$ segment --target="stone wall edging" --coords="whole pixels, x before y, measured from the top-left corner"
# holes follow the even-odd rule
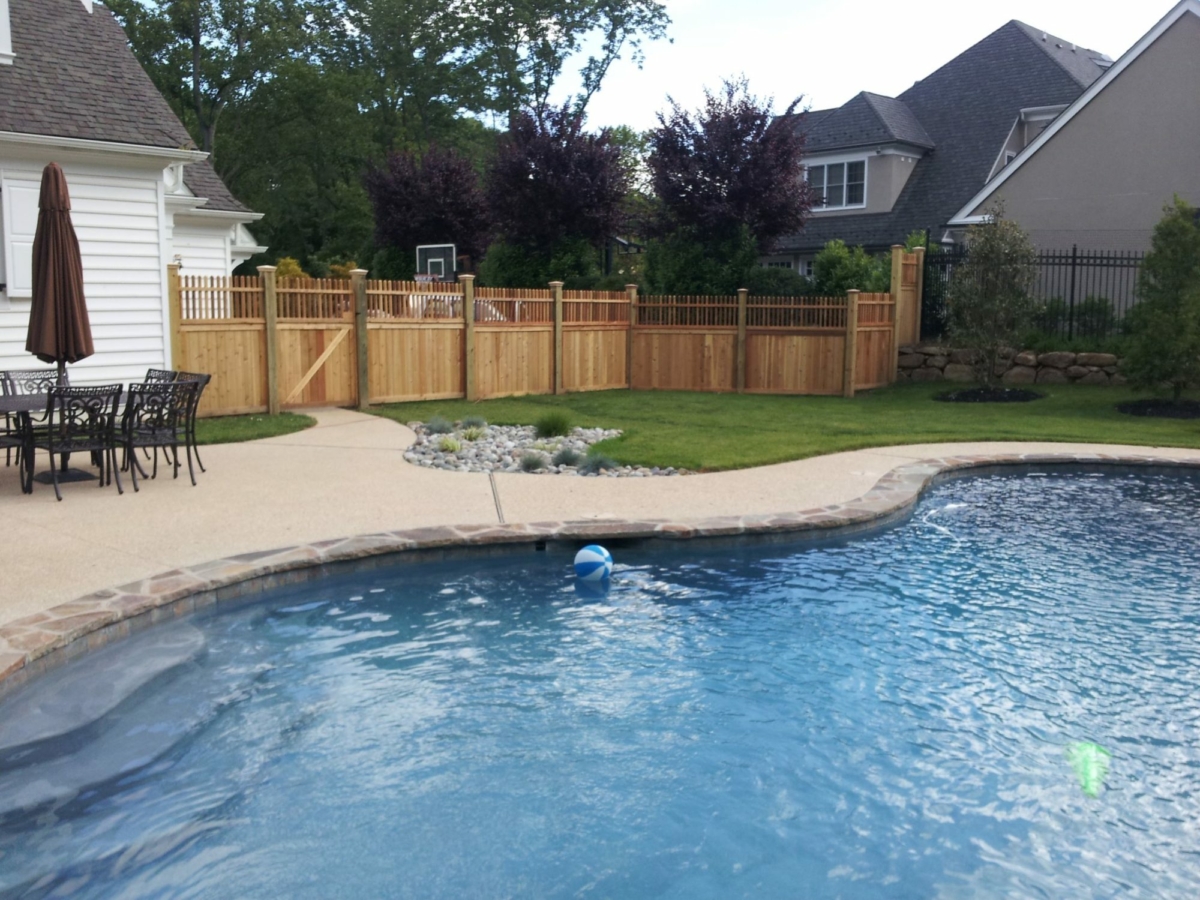
[[[978,468],[1050,465],[1092,465],[1200,469],[1200,457],[1188,459],[1095,453],[1033,453],[939,457],[903,464],[887,472],[864,495],[847,502],[791,513],[714,517],[676,522],[664,519],[550,522],[527,524],[440,526],[376,533],[229,557],[170,571],[115,588],[101,590],[0,626],[0,696],[56,665],[148,626],[229,601],[321,576],[338,564],[449,549],[497,549],[537,543],[625,539],[682,539],[784,535],[833,537],[896,517],[912,507],[936,480],[951,473]]]
[[[1007,352],[996,373],[1006,385],[1043,384],[1083,384],[1119,386],[1128,383],[1120,370],[1121,360],[1113,354],[1058,351],[1040,353],[1030,350]],[[975,380],[971,365],[973,352],[934,344],[902,345],[898,352],[898,381],[931,382],[946,381],[968,383]]]

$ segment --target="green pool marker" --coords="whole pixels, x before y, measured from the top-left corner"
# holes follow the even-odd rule
[[[1108,771],[1111,754],[1106,749],[1092,742],[1073,742],[1067,746],[1067,756],[1085,794],[1093,798],[1097,797],[1103,784]]]

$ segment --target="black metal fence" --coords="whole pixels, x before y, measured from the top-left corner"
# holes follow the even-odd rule
[[[1038,257],[1038,273],[1033,292],[1040,305],[1034,325],[1037,331],[1048,336],[1070,340],[1077,338],[1107,338],[1121,333],[1125,316],[1136,301],[1136,287],[1144,253],[1131,251],[1087,251],[1075,247],[1067,251],[1041,251]],[[922,339],[940,338],[946,330],[947,297],[954,270],[966,260],[967,252],[962,246],[926,255],[922,304]]]

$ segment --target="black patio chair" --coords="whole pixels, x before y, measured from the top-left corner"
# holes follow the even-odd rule
[[[178,373],[172,370],[167,370],[148,368],[143,382],[147,384],[156,383],[170,383],[175,381]]]
[[[7,396],[19,396],[49,394],[51,388],[58,384],[56,371],[44,369],[32,370],[7,370],[0,373],[0,394]],[[13,451],[16,451],[16,463],[20,465],[22,448],[19,440],[14,441],[6,439],[2,444],[5,450],[6,467],[13,463]],[[3,414],[3,434],[8,438],[19,437],[19,429],[16,417],[10,414]],[[30,416],[35,429],[44,425],[44,418],[34,415]],[[64,372],[64,385],[69,383]]]
[[[34,431],[30,450],[45,449],[51,458],[50,470],[57,499],[62,500],[58,477],[58,469],[54,464],[56,456],[65,458],[74,453],[89,453],[98,461],[100,468],[99,488],[116,481],[118,492],[124,494],[116,461],[117,433],[120,403],[123,389],[120,384],[89,387],[54,386],[49,393],[45,425]]]
[[[135,492],[139,490],[137,476],[156,478],[158,465],[158,450],[162,448],[165,458],[173,465],[173,477],[177,477],[181,465],[178,451],[180,444],[186,445],[188,416],[197,387],[195,382],[156,382],[130,385],[121,426],[120,442],[123,448],[122,471],[130,470]],[[135,455],[138,448],[154,450],[152,475],[148,476]],[[188,466],[193,487],[196,483],[193,466],[189,455]]]
[[[191,453],[195,454],[196,462],[202,472],[207,472],[200,458],[196,436],[196,424],[198,409],[202,394],[211,380],[211,375],[202,373],[180,371],[176,373],[176,383],[194,383],[198,386],[192,399],[192,405],[188,415],[186,449],[189,456],[189,465]]]

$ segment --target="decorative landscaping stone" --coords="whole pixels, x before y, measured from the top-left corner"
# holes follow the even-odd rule
[[[1038,356],[1038,365],[1044,367],[1050,367],[1060,369],[1064,369],[1070,366],[1075,362],[1076,354],[1071,352],[1059,351],[1055,352],[1043,353]]]
[[[899,367],[905,369],[919,368],[924,365],[926,359],[923,355],[911,353],[899,356]]]
[[[1072,381],[1077,381],[1087,376],[1092,370],[1085,366],[1079,365],[1067,367],[1066,372],[1067,377]]]
[[[527,472],[522,463],[528,456],[541,459],[542,467],[528,470],[528,474],[586,475],[575,466],[553,465],[552,458],[558,451],[568,449],[586,457],[591,446],[601,441],[620,436],[620,430],[574,428],[566,437],[539,439],[533,426],[485,426],[483,435],[476,440],[466,440],[461,427],[450,434],[429,434],[422,423],[412,422],[408,425],[417,433],[417,440],[404,454],[405,461],[423,467],[462,472]],[[621,466],[597,474],[607,477],[634,477],[690,475],[686,470],[672,468]],[[458,443],[458,449],[442,449],[442,441],[448,437]],[[599,477],[595,472],[587,477]]]
[[[1038,369],[1036,380],[1036,384],[1062,384],[1069,383],[1070,380],[1064,370],[1049,366]]]
[[[1030,384],[1035,383],[1037,376],[1037,369],[1029,366],[1017,366],[1005,372],[1002,378],[1003,383],[1008,384]]]
[[[931,368],[944,369],[948,363],[949,359],[947,356],[941,355],[928,357],[925,364],[925,366]]]
[[[1016,366],[1029,367],[1036,367],[1037,363],[1037,354],[1032,351],[1022,351],[1015,356],[1013,360]]]
[[[1110,384],[1110,376],[1101,370],[1092,370],[1076,382],[1080,384],[1101,385],[1106,385]]]
[[[973,364],[977,355],[975,351],[967,350],[952,350],[949,355],[949,360],[950,364],[969,366]],[[949,375],[947,373],[947,378],[951,380]]]
[[[1102,368],[1116,366],[1118,361],[1116,356],[1112,354],[1102,353],[1079,353],[1076,360],[1078,365],[1098,367]]]
[[[945,380],[956,382],[972,382],[974,379],[974,373],[971,365],[951,363],[944,368],[943,373]]]
[[[911,380],[918,382],[936,382],[944,380],[944,374],[939,368],[924,368],[912,370]]]

